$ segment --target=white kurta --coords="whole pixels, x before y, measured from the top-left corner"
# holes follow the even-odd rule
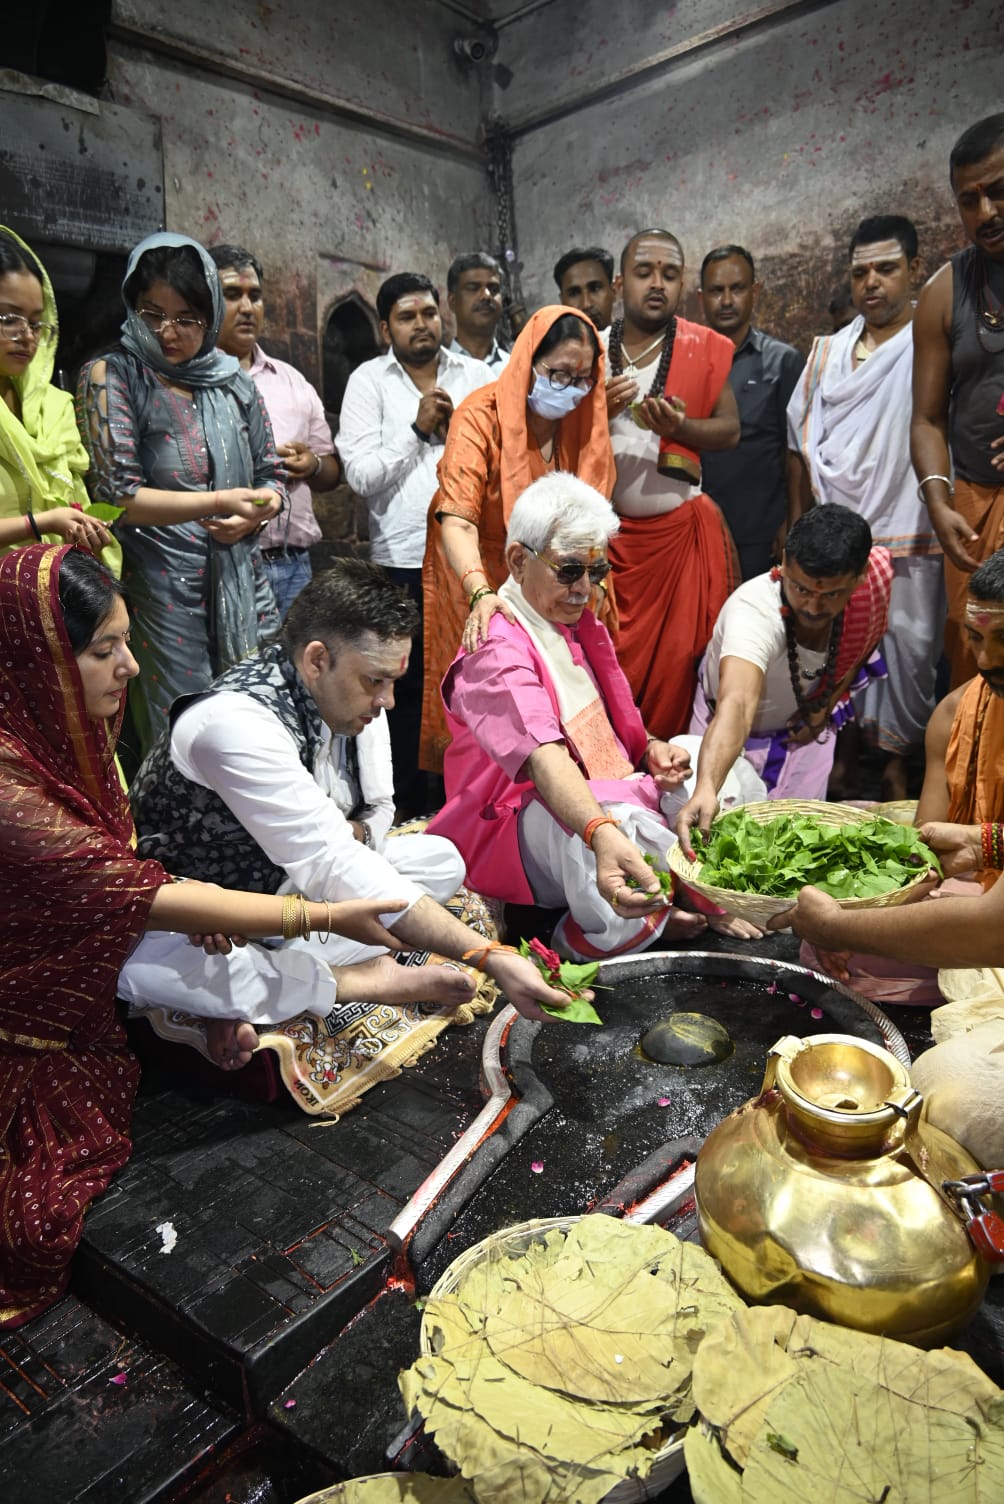
[[[197,702],[179,716],[172,733],[171,756],[179,770],[192,781],[215,790],[270,859],[288,872],[280,893],[301,892],[310,900],[361,898],[403,899],[410,908],[423,894],[445,903],[463,882],[464,863],[451,841],[421,834],[384,840],[393,812],[392,778],[386,717],[383,713],[356,739],[360,763],[375,812],[371,821],[376,845],[371,849],[356,840],[346,815],[358,795],[344,769],[344,739],[325,735],[311,775],[300,762],[295,743],[273,713],[249,696],[226,691]],[[259,1027],[279,1023],[305,1010],[326,1017],[335,1004],[337,988],[330,969],[384,953],[334,934],[323,945],[319,939],[251,943],[224,956],[208,956],[179,934],[150,931],[139,942],[120,973],[119,991],[135,1008],[164,1007],[209,1017],[246,1019]],[[391,913],[384,919],[390,928],[401,916]]]

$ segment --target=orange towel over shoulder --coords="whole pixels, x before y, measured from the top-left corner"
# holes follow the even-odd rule
[[[721,511],[703,492],[669,512],[650,517],[624,517],[609,549],[617,585],[618,618],[617,653],[650,733],[669,738],[687,730],[696,686],[697,668],[723,604],[739,582],[735,546]],[[731,368],[733,343],[711,330],[679,318],[664,391],[683,400],[690,418],[705,418],[711,415]],[[671,439],[659,444],[658,469],[697,482],[701,470],[697,453]]]

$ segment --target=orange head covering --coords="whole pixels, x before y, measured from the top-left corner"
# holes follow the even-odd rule
[[[595,327],[585,313],[560,305],[549,305],[532,314],[516,339],[508,362],[495,383],[495,398],[502,438],[500,483],[504,517],[506,524],[517,499],[533,480],[528,456],[527,399],[533,380],[533,355],[555,322],[569,314],[581,321],[597,337]],[[595,385],[572,412],[559,421],[557,442],[562,468],[572,472],[609,498],[613,490],[615,471],[608,425],[605,388],[605,354],[601,344],[594,367]]]

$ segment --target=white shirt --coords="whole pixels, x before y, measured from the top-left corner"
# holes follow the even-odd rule
[[[483,361],[492,369],[492,379],[496,378],[502,369],[509,361],[511,352],[503,348],[499,343],[497,338],[493,338],[492,346]],[[477,359],[459,343],[455,336],[447,348],[452,353],[461,354],[470,359]]]
[[[784,621],[780,612],[780,588],[768,572],[745,582],[729,597],[719,614],[703,663],[702,684],[709,703],[717,702],[721,659],[733,657],[752,663],[764,673],[764,680],[759,704],[750,733],[759,736],[776,733],[797,713],[798,707],[791,683]],[[803,696],[812,695],[826,662],[826,652],[815,652],[798,645],[797,651]]]
[[[668,513],[699,494],[702,489],[685,478],[665,474],[658,469],[660,435],[635,423],[629,406],[609,419],[610,436],[616,467],[616,478],[612,501],[617,514],[627,517],[643,517]],[[639,401],[648,392],[658,365],[658,359],[639,371]],[[604,350],[609,351],[610,328],[599,333]]]
[[[430,443],[420,439],[413,430],[422,393],[391,351],[360,365],[348,378],[340,416],[338,447],[349,486],[368,502],[371,557],[377,563],[412,569],[421,568],[425,550],[428,507],[437,487],[436,467],[444,445],[436,435]],[[497,373],[467,356],[443,349],[439,351],[436,384],[449,393],[455,406],[472,391],[493,381]]]
[[[358,796],[345,770],[345,737],[332,737],[326,728],[312,774],[303,766],[294,740],[271,710],[248,695],[222,690],[191,705],[178,716],[171,735],[171,757],[178,770],[192,782],[215,791],[272,862],[286,871],[291,881],[287,889],[334,902],[353,898],[404,899],[410,908],[424,891],[397,871],[379,850],[392,821],[394,805],[389,733],[384,712],[356,737],[361,777],[373,813],[367,817],[375,843],[373,849],[356,840],[346,815]]]

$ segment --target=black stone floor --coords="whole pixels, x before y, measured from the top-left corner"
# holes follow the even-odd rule
[[[134,1158],[89,1215],[70,1296],[34,1323],[0,1340],[0,1496],[26,1504],[287,1504],[336,1479],[384,1470],[405,1424],[395,1376],[417,1356],[421,1297],[458,1252],[497,1227],[532,1216],[585,1212],[669,1141],[698,1141],[717,1118],[758,1089],[766,1049],[782,1034],[847,1027],[843,1015],[811,1019],[811,1008],[709,975],[667,988],[624,986],[600,997],[600,1012],[618,1024],[599,1031],[517,1023],[509,1036],[509,1064],[526,1097],[494,1141],[462,1172],[445,1210],[436,1211],[396,1262],[385,1233],[400,1209],[480,1110],[479,1063],[487,1020],[447,1032],[413,1068],[373,1091],[339,1125],[318,1124],[291,1105],[246,1102],[155,1069],[146,1071],[136,1111]],[[632,1050],[644,1019],[653,1022],[675,1005],[719,1015],[738,1045],[731,1061],[702,1074],[648,1066]],[[1004,1381],[1000,1311],[995,1300],[974,1323],[966,1343],[998,1383]],[[914,1051],[928,1043],[922,1011],[895,1010],[894,1019]],[[790,962],[797,952],[789,936],[758,943],[755,953]],[[692,1204],[669,1223],[683,1237],[694,1231]],[[683,1479],[665,1494],[666,1504],[684,1504],[689,1495]],[[178,1240],[167,1253],[158,1226],[170,1222]],[[430,1460],[420,1438],[400,1460]]]

